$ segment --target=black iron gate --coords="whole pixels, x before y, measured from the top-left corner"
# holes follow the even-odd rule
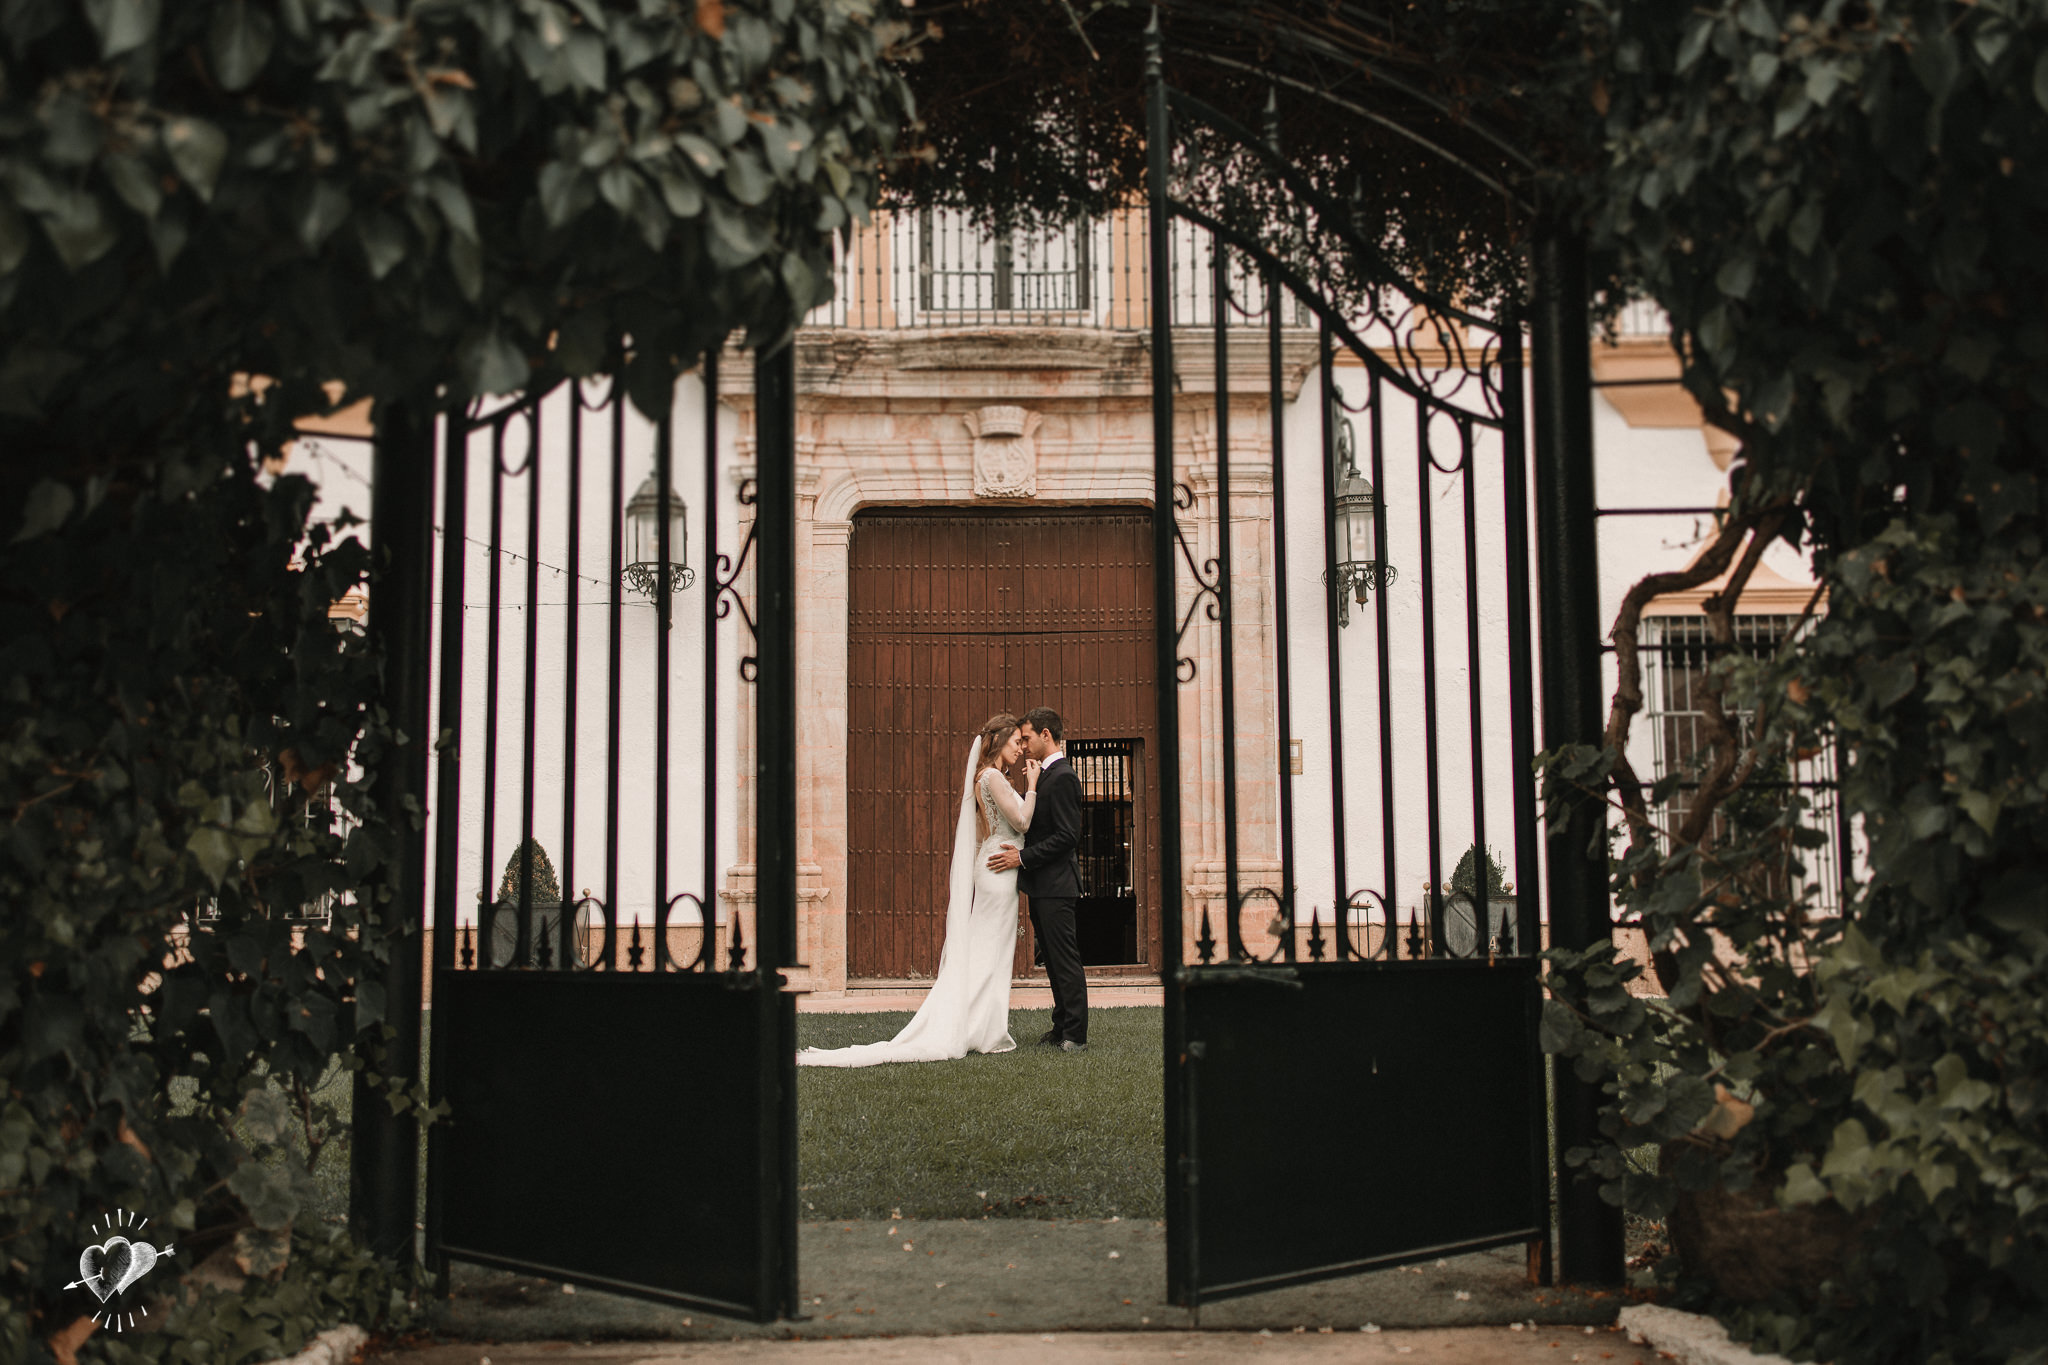
[[[1376,260],[1337,203],[1263,138],[1163,81],[1156,18],[1150,55],[1151,255],[1153,322],[1157,589],[1163,678],[1160,733],[1185,739],[1161,749],[1165,886],[1191,888],[1165,930],[1169,1294],[1182,1305],[1450,1253],[1527,1243],[1534,1268],[1548,1275],[1550,1239],[1545,1070],[1539,1044],[1538,820],[1530,761],[1536,749],[1531,663],[1531,560],[1520,319],[1472,313],[1389,271],[1339,298],[1308,263],[1321,254]],[[1177,419],[1176,322],[1205,326],[1216,383],[1205,452]],[[1285,420],[1289,326],[1304,306],[1316,321],[1320,420],[1307,440]],[[1269,431],[1231,423],[1233,347],[1263,350]],[[1264,546],[1234,545],[1233,479],[1271,478],[1271,535]],[[1289,622],[1287,582],[1305,554],[1324,568],[1325,592],[1312,619]],[[1221,883],[1206,891],[1183,876],[1182,831],[1203,828]],[[1272,601],[1249,600],[1232,580],[1254,551],[1272,555]],[[1255,227],[1215,208],[1222,186],[1257,185]],[[1314,716],[1315,767],[1290,775],[1297,711]],[[1238,615],[1249,604],[1265,625],[1268,664],[1241,649]],[[1273,714],[1245,727],[1243,707],[1267,695],[1241,671],[1271,666]],[[1289,677],[1295,643],[1320,643],[1318,677]],[[1319,491],[1320,517],[1289,523],[1289,492]],[[1181,694],[1199,708],[1204,745],[1186,745]],[[1175,320],[1168,299],[1194,298],[1198,316]],[[1255,753],[1241,734],[1275,735]]]
[[[706,357],[699,399],[650,422],[631,409],[620,384],[576,384],[472,417],[443,440],[437,778],[434,806],[431,1091],[453,1114],[430,1130],[426,1246],[430,1266],[462,1260],[763,1321],[795,1310],[795,998],[780,991],[795,929],[793,368],[789,348],[753,367],[757,475],[733,490],[721,451],[719,363]],[[725,867],[753,829],[754,896],[719,891]],[[678,765],[702,767],[701,789],[670,781]],[[686,472],[702,481],[695,516],[683,496]],[[732,816],[743,771],[754,809]]]

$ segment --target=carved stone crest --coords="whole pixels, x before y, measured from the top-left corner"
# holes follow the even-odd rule
[[[974,496],[981,498],[1027,498],[1036,496],[1036,456],[1035,433],[1042,421],[1041,414],[1010,405],[992,405],[963,416],[963,421],[974,438]]]

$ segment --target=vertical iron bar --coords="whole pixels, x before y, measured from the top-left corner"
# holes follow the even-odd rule
[[[1220,636],[1221,745],[1225,866],[1225,907],[1227,952],[1234,959],[1245,955],[1240,919],[1238,808],[1234,676],[1234,622],[1232,606],[1232,510],[1230,504],[1228,304],[1228,247],[1213,236],[1211,244],[1213,337],[1215,372],[1214,418],[1217,473],[1218,572],[1217,593]]]
[[[500,625],[502,594],[502,537],[505,417],[501,412],[493,420],[491,430],[491,487],[487,608],[487,631],[481,872],[482,884],[478,899],[478,963],[481,968],[494,968],[497,898],[493,882],[498,732],[498,688],[500,665]]]
[[[1289,623],[1288,619],[1289,581],[1287,572],[1285,456],[1283,386],[1284,363],[1281,312],[1282,286],[1275,271],[1265,271],[1268,323],[1269,399],[1273,513],[1275,648],[1278,742],[1278,761],[1282,915],[1288,926],[1289,957],[1292,953],[1296,893],[1291,750],[1292,743]],[[1339,923],[1338,961],[1349,956],[1345,941],[1344,924]]]
[[[1321,459],[1323,478],[1323,524],[1325,544],[1325,626],[1331,774],[1334,892],[1333,904],[1348,916],[1349,895],[1347,859],[1347,834],[1344,785],[1345,773],[1341,713],[1341,639],[1338,619],[1343,585],[1335,567],[1339,561],[1334,518],[1336,490],[1334,422],[1338,419],[1332,335],[1326,322],[1319,327],[1319,372],[1321,388]]]
[[[1462,416],[1458,422],[1463,473],[1463,536],[1466,612],[1468,713],[1470,730],[1474,843],[1474,886],[1471,897],[1475,919],[1475,957],[1489,946],[1491,922],[1489,910],[1491,860],[1486,846],[1484,753],[1478,596],[1479,590],[1476,545],[1476,451],[1472,422]]]
[[[428,967],[436,984],[454,969],[458,920],[460,821],[460,739],[462,730],[466,552],[467,424],[450,419],[447,426],[442,503],[442,598],[439,673],[439,727],[437,773],[434,791],[435,855],[433,960]],[[440,1251],[445,1211],[442,1195],[445,1128],[432,1124],[428,1131],[426,1265],[437,1277],[437,1292],[446,1297],[447,1258]],[[442,1063],[448,1031],[432,1030],[429,1035],[429,1100],[436,1105],[445,1097],[447,1073]]]
[[[1396,820],[1396,794],[1390,676],[1390,628],[1385,573],[1381,571],[1374,586],[1377,702],[1381,788],[1384,905],[1387,959],[1394,962],[1399,956],[1399,937],[1395,923],[1398,912]],[[1368,377],[1371,477],[1375,491],[1385,489],[1384,393],[1380,375],[1374,370]],[[1389,561],[1385,492],[1379,492],[1374,505],[1374,552],[1383,565]]]
[[[793,963],[798,881],[796,861],[797,791],[795,653],[795,509],[794,352],[787,344],[778,353],[756,359],[758,465],[756,514],[757,594],[757,705],[758,801],[756,818],[758,883],[754,950],[758,967],[765,973]]]
[[[561,968],[569,969],[580,961],[583,945],[575,941],[576,898],[574,876],[576,830],[578,690],[581,520],[582,381],[572,380],[567,385],[568,448],[568,593],[566,601],[564,731],[564,808],[560,882],[561,910],[557,921]]]
[[[377,776],[375,798],[392,831],[398,854],[389,865],[391,897],[383,902],[367,897],[365,932],[388,936],[393,946],[384,976],[386,1076],[408,1084],[419,1080],[426,830],[412,821],[427,797],[434,453],[434,415],[400,403],[381,415],[373,456],[372,511],[373,573],[369,627],[386,666],[383,699],[394,727],[405,734]],[[353,1233],[378,1257],[414,1261],[418,1127],[413,1113],[394,1114],[365,1071],[357,1071],[353,1092],[350,1221]]]
[[[756,506],[758,633],[756,645],[757,879],[754,974],[762,1027],[761,1090],[771,1111],[761,1117],[779,1141],[763,1145],[763,1187],[780,1192],[763,1212],[764,1283],[775,1286],[785,1316],[798,1313],[796,1242],[797,1127],[794,1048],[794,997],[782,993],[780,968],[793,964],[796,938],[797,873],[796,511],[795,350],[793,341],[755,362],[758,459]]]
[[[670,911],[668,888],[669,774],[671,751],[670,660],[673,608],[670,578],[670,505],[673,469],[673,394],[656,427],[654,482],[657,502],[655,603],[657,620],[656,647],[654,776],[654,938],[653,970],[657,973],[676,969],[669,947],[668,923]]]
[[[1192,1310],[1199,1306],[1198,1222],[1191,1117],[1183,1108],[1190,1096],[1185,1049],[1186,1009],[1184,981],[1178,664],[1174,474],[1174,428],[1169,173],[1171,132],[1164,80],[1160,18],[1155,6],[1146,31],[1148,197],[1148,291],[1153,411],[1153,554],[1160,791],[1159,824],[1163,1000],[1164,1150],[1168,1237],[1168,1296]]]
[[[1515,950],[1527,955],[1540,953],[1538,843],[1538,819],[1533,767],[1537,747],[1535,739],[1531,617],[1534,607],[1530,594],[1528,524],[1529,514],[1525,435],[1524,364],[1522,352],[1522,318],[1510,313],[1503,323],[1501,351],[1506,565],[1508,590],[1507,619],[1510,662],[1511,748],[1510,776],[1514,805],[1516,903]]]
[[[1542,704],[1545,748],[1600,743],[1602,685],[1591,407],[1588,284],[1584,244],[1553,223],[1540,226],[1534,244],[1536,327],[1533,360]],[[1569,799],[1567,819],[1550,827],[1547,843],[1547,894],[1552,946],[1576,950],[1612,936],[1607,894],[1603,802],[1588,792]],[[1601,1199],[1595,1182],[1560,1166],[1560,1273],[1566,1281],[1616,1283],[1623,1277],[1622,1211]],[[1601,1092],[1566,1067],[1557,1067],[1556,1151],[1598,1142]]]
[[[704,482],[704,596],[703,643],[704,727],[703,848],[704,888],[698,965],[710,971],[716,967],[716,867],[718,828],[718,730],[716,725],[718,689],[718,610],[722,594],[717,547],[719,478],[718,425],[719,348],[714,346],[705,352],[702,369],[705,407],[703,435]]]
[[[1431,413],[1426,402],[1418,402],[1416,410],[1422,651],[1427,834],[1427,857],[1430,878],[1427,899],[1430,956],[1438,956],[1443,950],[1443,894],[1441,864],[1441,822],[1438,748],[1437,743],[1436,651],[1434,605],[1433,500],[1431,493]]]
[[[613,376],[609,394],[611,459],[610,463],[609,518],[610,557],[608,591],[610,605],[607,674],[607,745],[605,878],[606,896],[605,933],[601,954],[606,970],[618,969],[615,955],[618,913],[620,908],[618,879],[621,787],[620,782],[622,612],[624,585],[623,539],[624,425],[625,390],[623,376]]]
[[[517,918],[518,938],[513,959],[522,967],[536,965],[533,936],[533,859],[531,848],[533,833],[534,779],[536,760],[539,553],[541,448],[538,403],[527,406],[528,448],[526,471],[528,509],[526,542],[527,564],[525,603],[522,778],[520,868]]]

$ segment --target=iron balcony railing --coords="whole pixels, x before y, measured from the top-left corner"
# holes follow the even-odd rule
[[[1127,210],[1058,227],[999,233],[977,225],[964,213],[950,210],[879,212],[869,223],[835,235],[835,297],[808,317],[809,326],[878,329],[1008,326],[1068,327],[1136,331],[1149,327],[1152,295],[1144,214]],[[1208,236],[1186,223],[1176,225],[1172,241],[1173,319],[1180,325],[1207,324],[1214,314]],[[1264,319],[1265,286],[1239,262],[1233,264],[1234,315],[1249,324]],[[1292,326],[1313,325],[1306,308],[1292,301],[1286,321]]]

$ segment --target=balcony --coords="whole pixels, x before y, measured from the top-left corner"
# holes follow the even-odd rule
[[[806,318],[809,327],[872,330],[1022,327],[1141,331],[1151,326],[1151,291],[1146,214],[1133,209],[1057,228],[996,234],[975,226],[965,214],[947,209],[877,213],[871,222],[835,235],[835,297]],[[1173,320],[1179,326],[1206,325],[1214,316],[1208,235],[1185,223],[1175,223],[1171,244]],[[1234,261],[1232,294],[1238,301],[1233,321],[1246,326],[1265,323],[1265,287],[1259,278]],[[1286,320],[1290,326],[1312,326],[1308,309],[1290,300]]]

